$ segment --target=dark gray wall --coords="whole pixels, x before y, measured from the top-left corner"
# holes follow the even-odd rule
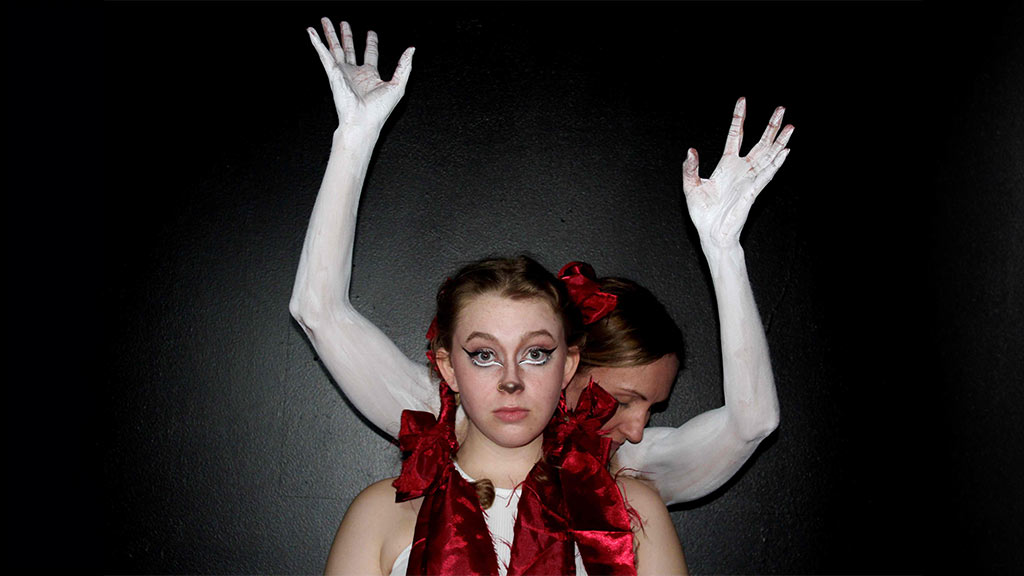
[[[38,210],[61,206],[63,217],[13,239],[70,231],[57,272],[35,258],[39,292],[74,319],[73,339],[16,301],[41,383],[13,400],[9,431],[27,478],[8,502],[24,505],[30,487],[43,493],[34,513],[13,521],[26,540],[60,534],[74,553],[53,554],[62,565],[96,560],[102,573],[291,574],[320,572],[337,523],[362,486],[398,471],[398,453],[348,406],[286,311],[291,285],[336,120],[327,82],[303,29],[325,15],[379,32],[386,74],[406,45],[417,46],[412,81],[380,141],[361,206],[351,295],[357,307],[414,358],[420,355],[434,287],[458,263],[490,253],[530,252],[553,269],[571,259],[589,260],[600,273],[634,277],[659,295],[685,331],[689,354],[669,407],[654,423],[674,426],[721,403],[717,324],[709,280],[681,201],[680,164],[689,145],[701,151],[705,177],[720,154],[735,97],[749,98],[748,148],[779,103],[797,128],[788,162],[758,201],[743,235],[751,278],[768,333],[782,408],[782,425],[724,490],[671,511],[694,574],[1002,572],[1021,563],[1020,454],[1022,167],[1020,8],[956,15],[922,3],[660,4],[392,4],[104,3],[102,47],[70,18],[60,21],[68,42],[43,41],[50,65],[85,60],[80,75],[32,69],[56,103],[50,114],[102,130],[103,175],[52,163],[41,179],[72,183],[91,174],[104,182],[102,192],[45,187]],[[27,129],[23,140],[50,157],[95,155],[101,142],[76,135],[66,151],[59,121],[50,135]],[[102,126],[62,96],[95,83],[102,68]],[[41,406],[51,427],[26,416],[25,405]]]

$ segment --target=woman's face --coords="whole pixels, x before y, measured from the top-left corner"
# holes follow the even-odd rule
[[[589,367],[575,375],[566,393],[567,406],[574,408],[582,392],[591,378],[618,401],[618,406],[612,417],[605,423],[602,433],[610,437],[612,441],[611,450],[612,455],[624,442],[639,443],[642,439],[644,430],[649,420],[652,406],[667,401],[680,365],[675,354],[669,354],[650,364],[625,367]]]
[[[438,350],[438,368],[451,388],[458,393],[470,425],[468,434],[480,433],[494,444],[508,448],[524,446],[540,439],[557,406],[562,391],[571,380],[579,360],[578,349],[567,349],[562,321],[547,301],[540,299],[515,300],[492,294],[486,294],[470,298],[455,319],[451,350]]]

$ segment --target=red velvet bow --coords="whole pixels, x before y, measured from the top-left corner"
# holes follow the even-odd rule
[[[393,481],[397,502],[424,497],[417,519],[407,570],[409,575],[497,574],[497,561],[475,489],[455,471],[453,457],[459,446],[454,431],[456,404],[454,393],[443,380],[439,385],[442,403],[440,415],[435,419],[431,413],[403,410],[399,445],[407,454],[403,462],[401,475]]]
[[[569,450],[581,450],[595,456],[602,466],[606,466],[609,459],[610,438],[597,434],[602,426],[615,412],[618,402],[591,379],[587,386],[581,393],[576,408],[572,411],[568,411],[564,395],[561,399],[555,416],[545,432],[545,452],[551,456],[561,460]]]
[[[455,395],[446,382],[442,381],[439,386],[441,401],[441,409],[438,418],[427,412],[404,410],[401,417],[401,425],[398,444],[405,456],[401,475],[392,483],[397,492],[396,501],[403,501],[415,498],[434,491],[449,480],[452,457],[458,449],[458,442],[455,436],[454,425],[457,406]]]
[[[533,472],[524,485],[519,507],[508,575],[545,574],[575,574],[574,542],[579,549],[588,574],[636,575],[630,518],[618,487],[607,468],[611,440],[596,433],[614,413],[617,401],[592,381],[581,395],[574,412],[568,411],[563,395],[555,415],[545,432],[545,453],[551,469],[557,470],[558,477],[544,482],[535,481]]]
[[[584,324],[590,324],[599,320],[614,310],[617,303],[617,295],[604,292],[600,290],[600,285],[596,280],[596,274],[589,264],[574,261],[567,264],[560,270],[558,276],[564,283],[572,300],[582,314]]]
[[[570,529],[589,574],[636,574],[630,517],[618,486],[607,469],[611,439],[596,433],[617,409],[617,401],[591,380],[582,393],[573,413],[565,411],[564,397],[545,440],[552,458],[561,460],[558,468],[565,507],[568,512]]]
[[[635,574],[630,522],[621,493],[607,469],[609,439],[597,436],[597,431],[615,411],[615,399],[592,382],[582,394],[575,412],[567,412],[563,396],[556,414],[545,433],[548,470],[558,470],[555,478],[541,478],[539,462],[522,485],[507,576],[534,574],[575,574],[574,542],[578,546],[589,574]],[[463,574],[498,575],[497,558],[475,490],[454,468],[452,457],[459,445],[454,437],[455,394],[441,382],[442,410],[437,420],[427,413],[403,412],[400,446],[410,453],[403,462],[402,475],[394,481],[398,501],[424,496],[417,521],[407,574]]]
[[[563,395],[555,415],[545,432],[545,454],[550,470],[557,471],[557,477],[538,482],[535,468],[524,484],[518,510],[508,576],[536,574],[575,574],[575,557],[573,542],[578,547],[588,574],[636,575],[631,523],[619,488],[607,469],[611,439],[596,434],[617,408],[616,400],[591,381],[581,395],[574,412],[568,411]]]
[[[396,500],[403,501],[419,497],[436,489],[447,482],[450,476],[449,463],[457,445],[450,428],[427,412],[406,410],[402,412],[399,448],[407,455],[403,463],[402,473],[393,483],[397,493]]]

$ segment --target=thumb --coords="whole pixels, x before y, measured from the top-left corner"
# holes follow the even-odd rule
[[[690,148],[684,161],[682,169],[683,182],[684,186],[684,192],[700,186],[701,182],[699,175],[699,157],[697,152],[694,148]]]
[[[410,47],[405,50],[400,59],[392,77],[390,83],[395,84],[400,88],[404,90],[410,76],[411,72],[413,56],[415,51],[415,47]]]

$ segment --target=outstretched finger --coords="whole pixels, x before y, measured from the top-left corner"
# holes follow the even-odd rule
[[[733,117],[726,143],[724,151],[724,155],[738,155],[742,143],[743,131],[743,127],[746,110],[746,105],[745,98],[741,97],[737,102],[734,109]]]
[[[311,42],[318,53],[320,59],[326,71],[330,71],[334,65],[334,59],[331,53],[322,42],[316,30],[308,26],[307,31],[310,37]]]
[[[773,143],[781,125],[785,110],[785,108],[780,106],[774,112],[761,138],[758,142],[751,150],[748,156],[754,156],[769,148]]]
[[[782,166],[789,154],[790,149],[786,148],[779,153],[765,169],[760,171],[755,178],[755,182],[754,189],[756,194],[759,194],[764,188],[773,178],[776,173]]]
[[[794,130],[793,125],[787,125],[782,131],[766,152],[753,156],[753,166],[756,171],[761,171],[766,169],[769,165],[774,163],[783,150],[785,149]]]
[[[375,67],[377,67],[378,61],[378,37],[374,31],[368,31],[367,36],[366,45],[364,53],[364,65]]]
[[[771,149],[772,153],[771,156],[777,156],[782,149],[786,148],[791,137],[795,129],[793,125],[788,125],[780,132],[778,137],[774,142]]]
[[[328,42],[328,46],[335,62],[339,63],[344,61],[344,57],[342,47],[333,24],[329,18],[324,17],[321,20],[325,36]]]
[[[684,160],[682,172],[684,188],[684,193],[688,193],[692,190],[700,186],[701,182],[699,175],[699,157],[697,152],[694,148],[690,148],[687,153],[686,159]]]
[[[411,73],[412,61],[415,50],[414,46],[406,49],[400,58],[392,77],[390,83],[404,90]]]
[[[351,29],[349,25],[346,21],[341,21],[341,44],[344,54],[345,62],[352,65],[357,65],[354,47],[354,41]]]

